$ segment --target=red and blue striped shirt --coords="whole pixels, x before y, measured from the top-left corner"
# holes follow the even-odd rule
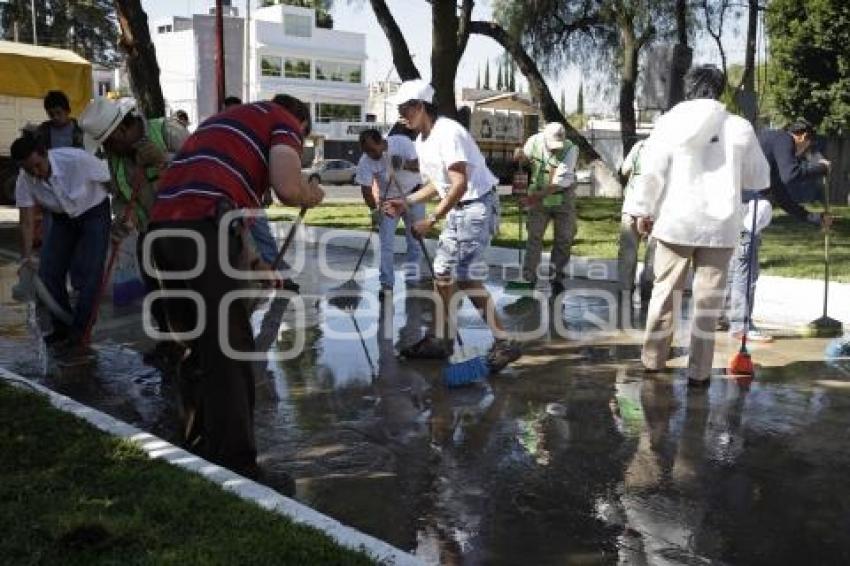
[[[289,146],[301,153],[303,149],[300,123],[290,112],[274,102],[258,102],[236,106],[205,120],[187,140],[160,179],[156,199],[151,212],[151,221],[193,220],[214,216],[217,202],[223,197],[239,208],[261,208],[262,195],[269,189],[269,157],[271,147],[281,144]]]

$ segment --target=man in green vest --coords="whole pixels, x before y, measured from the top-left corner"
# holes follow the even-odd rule
[[[113,184],[113,210],[115,217],[113,224],[113,240],[121,240],[135,227],[141,235],[147,228],[149,211],[155,198],[157,181],[162,170],[179,150],[189,134],[185,127],[175,118],[159,118],[147,119],[137,112],[132,103],[115,102],[105,98],[94,98],[80,116],[79,123],[86,136],[86,145],[90,148],[101,146],[109,165]],[[139,183],[133,211],[124,224],[125,208],[133,198],[134,186]]]
[[[527,249],[523,269],[523,277],[533,287],[541,276],[539,269],[542,255],[544,234],[550,222],[554,224],[554,241],[550,260],[555,272],[542,276],[550,280],[553,298],[563,292],[567,266],[570,256],[571,246],[577,230],[577,221],[574,190],[575,180],[575,167],[578,156],[578,147],[566,139],[564,125],[557,123],[548,123],[543,131],[530,137],[516,156],[520,162],[528,162],[531,172],[529,179],[528,195],[520,203],[528,209],[527,229],[528,233]]]
[[[84,133],[86,147],[92,151],[100,147],[108,163],[112,182],[112,205],[114,216],[112,224],[112,245],[117,245],[135,229],[139,232],[136,252],[140,267],[142,262],[141,237],[147,230],[150,210],[155,198],[160,175],[190,134],[179,121],[173,118],[159,118],[147,119],[137,112],[132,103],[114,101],[98,97],[91,101],[80,116],[79,124]],[[151,311],[160,329],[165,329],[164,313],[156,301]],[[166,358],[171,350],[166,343],[159,343],[152,354],[155,359]],[[125,208],[134,201],[132,213],[127,214]],[[145,281],[148,291],[152,290],[149,281]]]

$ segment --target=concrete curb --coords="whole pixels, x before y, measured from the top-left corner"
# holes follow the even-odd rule
[[[132,442],[154,459],[161,459],[184,470],[197,474],[243,499],[298,523],[320,530],[341,546],[354,550],[367,553],[382,564],[404,566],[423,565],[423,561],[380,540],[360,532],[292,499],[283,496],[271,489],[203,459],[165,441],[160,438],[51,390],[28,379],[0,367],[0,379],[14,386],[28,388],[46,397],[55,408],[84,420],[98,429],[112,435]]]

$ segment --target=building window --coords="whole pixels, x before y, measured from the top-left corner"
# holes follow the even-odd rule
[[[168,33],[172,32],[173,28],[172,25],[162,25],[157,28],[158,33],[162,34],[164,33]]]
[[[361,106],[357,105],[326,103],[316,103],[316,122],[323,123],[338,121],[357,122],[361,121]]]
[[[362,73],[360,64],[325,61],[316,61],[316,80],[322,80],[340,82],[361,83]]]
[[[310,60],[286,58],[284,69],[285,77],[288,78],[311,79],[311,69]]]
[[[311,37],[312,33],[312,18],[313,17],[293,14],[284,14],[284,30],[286,35],[298,37]]]
[[[278,77],[282,76],[282,61],[281,57],[269,56],[261,56],[261,76]]]

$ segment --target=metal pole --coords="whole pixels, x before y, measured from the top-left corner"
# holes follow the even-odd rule
[[[225,96],[225,68],[224,49],[223,26],[223,4],[222,0],[216,0],[216,71],[217,93],[217,107],[219,112],[223,109]]]
[[[36,12],[35,4],[35,0],[31,0],[32,21],[33,35],[33,45],[38,45],[37,38]]]
[[[250,102],[251,98],[250,87],[251,77],[250,56],[251,52],[250,29],[251,0],[245,0],[245,17],[244,24],[245,28],[244,57],[244,81],[243,100],[246,102]]]

